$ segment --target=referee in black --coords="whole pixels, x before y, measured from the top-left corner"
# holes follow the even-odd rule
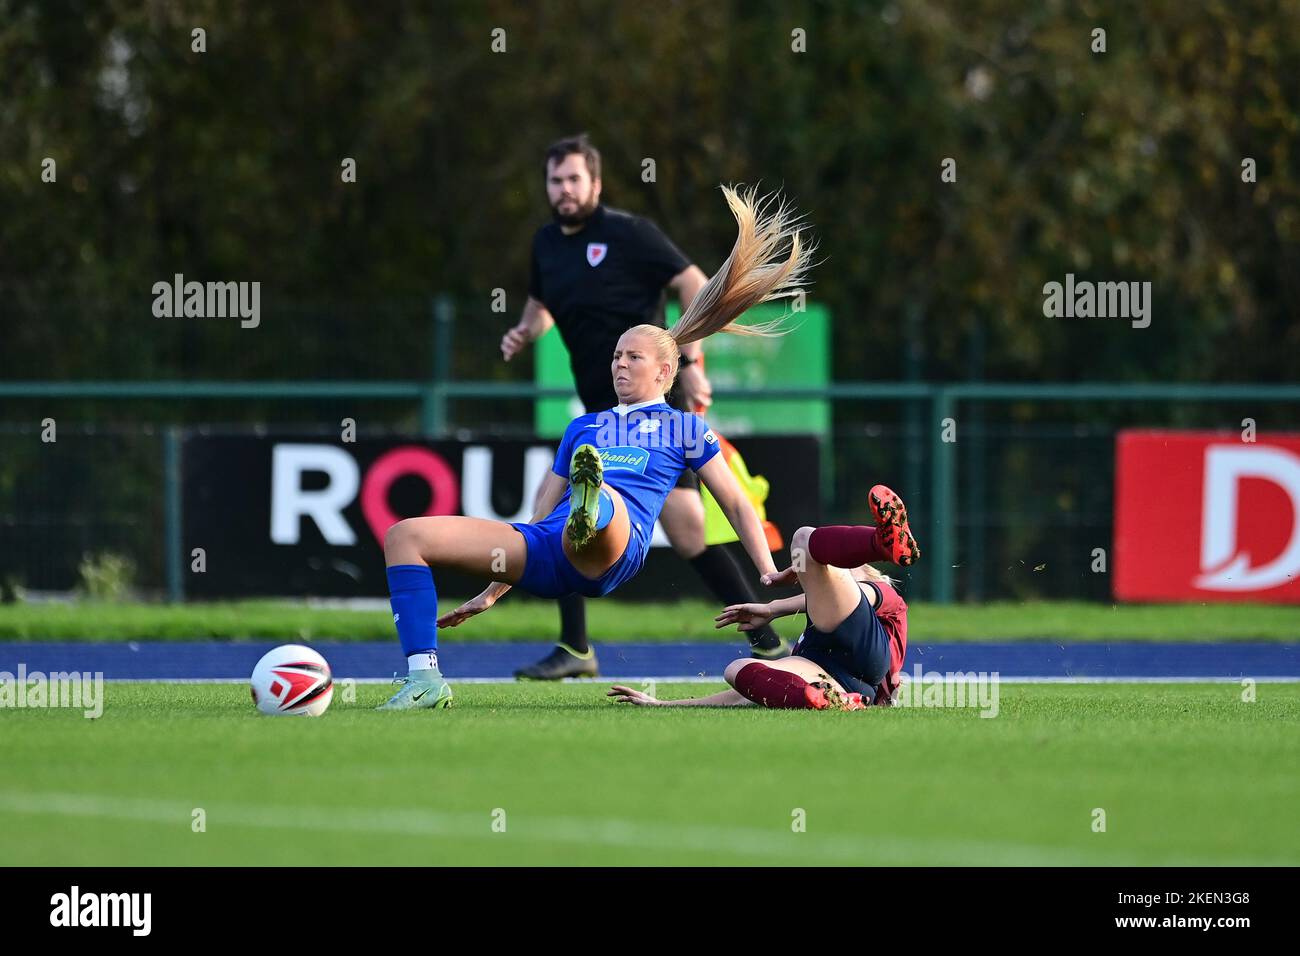
[[[683,312],[708,279],[650,220],[601,204],[601,156],[584,134],[556,141],[545,154],[545,183],[554,221],[538,229],[533,240],[528,298],[519,323],[505,333],[500,346],[506,362],[556,325],[567,348],[579,396],[589,414],[618,405],[609,370],[616,343],[624,331],[638,324],[664,325],[663,306],[666,287],[677,292]],[[705,547],[705,516],[696,476],[688,468],[666,500],[659,520],[675,551],[692,565],[723,605],[755,602],[756,596],[732,554],[722,546]],[[598,663],[587,639],[584,598],[575,594],[560,599],[561,641],[544,659],[515,673],[518,678],[543,680],[598,675]],[[692,411],[711,405],[711,387],[700,363],[700,343],[683,345],[680,374],[666,401],[675,408]],[[768,626],[748,633],[754,657],[774,658],[788,654],[788,645]]]

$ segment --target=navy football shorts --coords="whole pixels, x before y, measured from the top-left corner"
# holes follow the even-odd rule
[[[818,665],[847,691],[861,693],[864,702],[874,701],[876,687],[884,681],[891,665],[890,638],[863,592],[861,600],[853,612],[831,632],[820,631],[810,623],[799,639],[792,654],[803,657]],[[864,582],[876,591],[879,607],[882,595],[873,583]]]

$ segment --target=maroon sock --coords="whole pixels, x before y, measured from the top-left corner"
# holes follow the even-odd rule
[[[791,672],[771,667],[760,662],[752,662],[741,669],[735,678],[734,689],[749,700],[770,708],[803,709],[810,708],[806,693],[809,684],[805,679]]]
[[[824,526],[814,530],[809,538],[809,556],[818,563],[841,568],[855,568],[865,563],[877,561],[892,562],[893,558],[877,543],[877,531],[874,527],[860,526]]]

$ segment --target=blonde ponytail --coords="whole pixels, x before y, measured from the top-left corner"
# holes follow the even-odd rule
[[[728,258],[693,299],[681,318],[670,331],[649,324],[634,326],[626,332],[653,340],[659,360],[671,366],[665,393],[671,388],[680,367],[680,345],[698,341],[719,332],[770,337],[788,334],[784,316],[767,322],[739,325],[732,320],[759,303],[797,295],[809,269],[816,244],[802,240],[799,219],[788,205],[780,200],[772,210],[773,195],[756,200],[756,187],[739,194],[733,187],[722,186],[723,193],[738,224],[738,237]]]
[[[810,266],[815,244],[804,242],[799,231],[800,220],[785,202],[779,200],[772,210],[773,195],[756,201],[757,189],[752,187],[743,193],[724,185],[722,190],[738,226],[738,237],[728,258],[694,298],[670,333],[679,346],[703,339],[717,332],[748,335],[772,336],[785,334],[784,317],[761,323],[738,325],[733,320],[757,304],[797,294]],[[782,254],[788,240],[789,252]]]

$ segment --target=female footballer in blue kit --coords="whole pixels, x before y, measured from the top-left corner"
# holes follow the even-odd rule
[[[619,405],[608,411],[581,416],[570,423],[539,493],[537,510],[529,524],[458,516],[406,518],[390,528],[385,539],[385,555],[394,621],[410,670],[400,690],[379,709],[401,710],[448,707],[453,693],[437,667],[437,627],[454,627],[489,608],[514,585],[538,597],[552,598],[571,593],[602,597],[640,571],[661,506],[685,468],[693,468],[723,510],[766,584],[776,571],[760,522],[721,454],[715,437],[699,417],[672,408],[663,400],[678,372],[681,346],[719,332],[758,335],[781,335],[780,320],[747,326],[732,324],[735,318],[758,303],[795,294],[809,266],[812,247],[801,242],[796,219],[783,204],[769,211],[767,201],[722,187],[740,232],[730,255],[671,331],[645,324],[630,328],[619,340],[610,365]],[[493,581],[481,594],[439,619],[432,568],[449,568]]]

